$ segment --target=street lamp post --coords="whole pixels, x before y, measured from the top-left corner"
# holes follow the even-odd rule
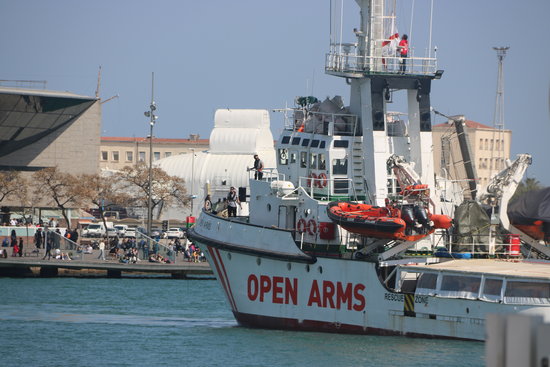
[[[152,89],[150,109],[149,111],[144,112],[144,116],[150,117],[149,152],[148,186],[148,202],[147,225],[147,230],[148,236],[151,236],[152,222],[152,173],[153,139],[153,128],[156,121],[158,117],[153,113],[156,109],[156,104],[154,100],[154,71],[152,74]]]
[[[192,169],[191,188],[191,196],[190,194],[191,200],[191,216],[193,216],[194,204],[194,169],[195,153],[195,149],[193,148],[191,148],[192,156]]]

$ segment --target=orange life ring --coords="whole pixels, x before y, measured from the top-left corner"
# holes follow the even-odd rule
[[[307,224],[307,230],[310,235],[315,235],[315,234],[317,231],[317,224],[314,219],[310,219]]]
[[[306,231],[307,224],[306,223],[305,219],[301,218],[297,223],[296,228],[298,232],[302,233]]]
[[[327,175],[324,173],[320,173],[318,177],[318,186],[319,188],[323,188],[327,186]]]
[[[316,186],[317,184],[317,177],[315,173],[311,173],[308,177],[307,184],[308,187],[310,187],[313,179],[313,186]]]

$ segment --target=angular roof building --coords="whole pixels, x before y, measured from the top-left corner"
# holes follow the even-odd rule
[[[60,170],[74,174],[83,173],[97,173],[99,169],[99,150],[101,119],[101,108],[98,98],[78,95],[72,93],[42,90],[0,87],[0,170],[35,171],[48,167],[58,166]]]

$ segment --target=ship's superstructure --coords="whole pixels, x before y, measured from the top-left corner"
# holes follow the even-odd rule
[[[263,179],[250,179],[249,215],[227,218],[204,211],[194,227],[189,230],[189,236],[204,252],[224,290],[229,304],[238,322],[251,327],[455,338],[483,340],[484,316],[490,312],[522,312],[540,314],[550,320],[550,265],[522,263],[517,273],[509,262],[491,260],[473,263],[454,261],[446,263],[437,258],[407,258],[399,254],[434,233],[441,239],[448,237],[452,219],[441,212],[440,196],[434,194],[430,106],[431,81],[441,76],[434,58],[402,57],[383,49],[396,34],[386,35],[383,22],[392,18],[383,0],[358,0],[361,17],[356,44],[332,44],[326,59],[326,72],[346,79],[352,91],[349,107],[338,96],[321,101],[309,96],[296,98],[296,107],[287,113],[286,125],[276,145],[277,169],[265,170]],[[498,190],[490,193],[491,204],[504,214],[509,193],[514,191],[530,158],[523,155],[498,182]],[[387,110],[387,104],[397,92],[406,93],[407,121]]]

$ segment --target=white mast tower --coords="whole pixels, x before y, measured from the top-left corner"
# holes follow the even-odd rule
[[[360,29],[354,29],[358,43],[331,43],[331,52],[327,55],[325,68],[326,73],[345,78],[351,88],[350,111],[360,117],[363,138],[362,146],[367,200],[376,205],[383,206],[388,194],[388,179],[392,177],[388,172],[386,162],[393,153],[404,155],[408,161],[415,163],[415,169],[423,183],[433,187],[434,182],[430,92],[432,79],[439,79],[444,71],[437,69],[436,57],[417,57],[409,50],[405,71],[400,70],[401,58],[396,56],[395,51],[388,55],[384,50],[384,45],[391,43],[390,34],[386,34],[384,25],[388,22],[395,22],[395,0],[387,5],[385,0],[356,0],[361,10]],[[396,91],[406,91],[407,95],[408,134],[407,139],[398,141],[400,147],[388,132],[386,105]]]

